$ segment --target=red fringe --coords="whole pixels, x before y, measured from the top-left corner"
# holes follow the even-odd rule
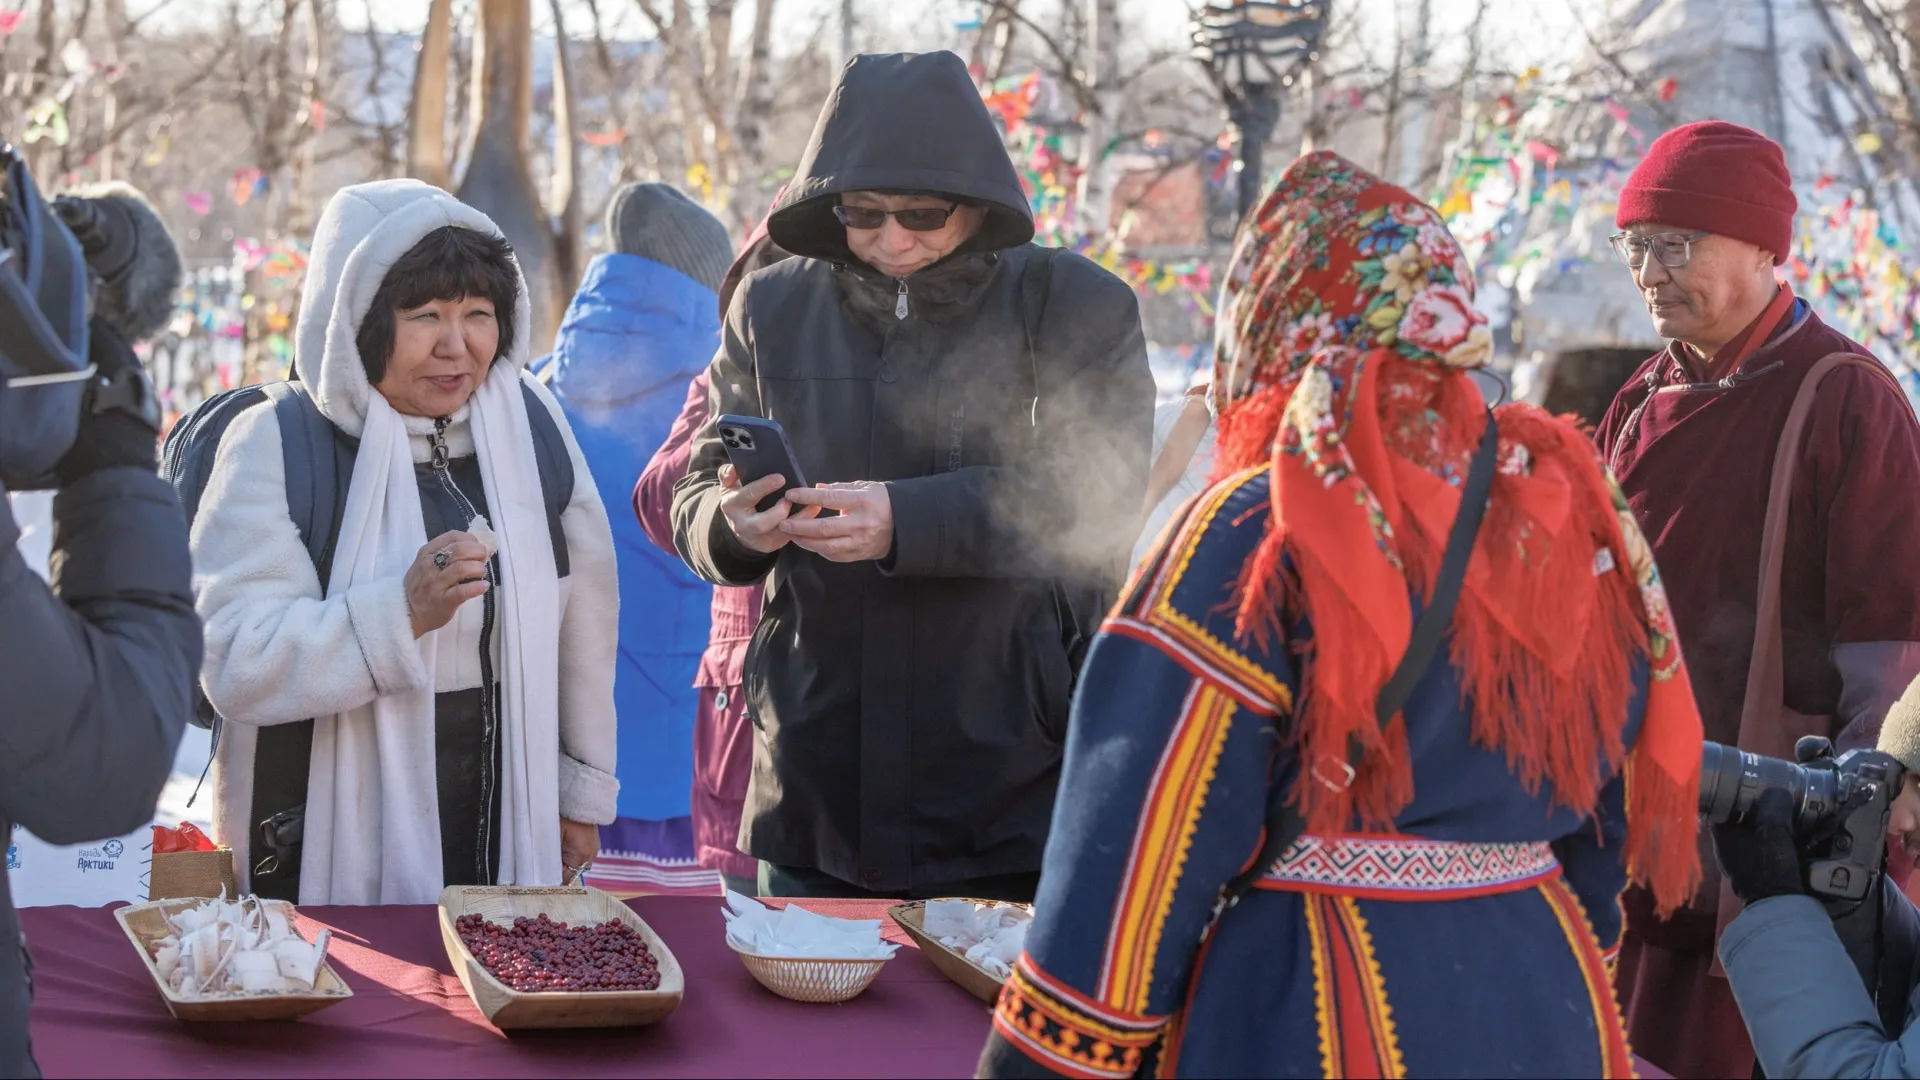
[[[1697,768],[1680,781],[1667,770],[1647,762],[1638,746],[1626,764],[1628,821],[1626,852],[1629,880],[1648,887],[1655,899],[1657,915],[1664,918],[1691,902],[1701,882],[1697,829],[1700,775]]]
[[[1594,575],[1595,550],[1618,529],[1610,499],[1589,448],[1545,413],[1528,406],[1510,406],[1499,414],[1503,436],[1529,449],[1536,462],[1536,474],[1558,470],[1573,489],[1568,518],[1549,539],[1499,490],[1538,481],[1505,477],[1496,486],[1490,544],[1478,550],[1486,562],[1486,579],[1465,597],[1456,616],[1451,658],[1464,677],[1463,687],[1475,702],[1503,702],[1500,708],[1475,708],[1474,735],[1478,744],[1504,750],[1508,762],[1530,792],[1537,792],[1543,778],[1551,785],[1555,804],[1585,810],[1596,804],[1603,777],[1618,769],[1624,756],[1623,732],[1630,695],[1630,658],[1646,641],[1634,594],[1620,574]],[[1487,587],[1498,590],[1496,605],[1488,603]]]
[[[1299,583],[1297,613],[1311,623],[1314,641],[1339,643],[1331,660],[1316,646],[1303,669],[1301,684],[1305,691],[1295,708],[1294,744],[1302,766],[1293,799],[1312,833],[1327,834],[1350,828],[1357,822],[1362,829],[1386,829],[1413,797],[1412,769],[1403,720],[1397,713],[1383,732],[1375,717],[1376,699],[1399,657],[1388,657],[1363,614],[1345,598],[1333,569],[1320,563],[1303,549],[1289,552]],[[1350,738],[1358,741],[1365,753],[1350,785],[1342,785]]]
[[[1267,387],[1225,409],[1216,421],[1215,460],[1212,481],[1217,481],[1271,460],[1274,453],[1280,423],[1298,379],[1290,378],[1277,385]]]
[[[1503,446],[1524,446],[1534,462],[1533,476],[1496,476],[1490,507],[1454,619],[1450,654],[1472,706],[1475,743],[1499,751],[1530,793],[1549,783],[1553,804],[1585,812],[1596,806],[1604,780],[1625,768],[1629,778],[1628,862],[1633,880],[1650,885],[1664,911],[1689,899],[1699,874],[1694,834],[1698,776],[1683,781],[1662,768],[1641,767],[1645,735],[1629,763],[1624,745],[1632,657],[1648,646],[1639,592],[1625,573],[1594,574],[1597,548],[1610,547],[1617,566],[1628,565],[1611,494],[1592,448],[1578,428],[1531,406],[1511,404],[1498,412]],[[1316,642],[1338,642],[1331,657],[1312,646],[1302,656],[1302,694],[1295,711],[1294,740],[1303,770],[1293,798],[1313,832],[1387,828],[1413,798],[1412,772],[1403,718],[1396,716],[1383,733],[1374,718],[1375,701],[1396,662],[1340,586],[1342,569],[1322,564],[1302,546],[1291,544],[1281,506],[1276,505],[1266,535],[1236,583],[1236,634],[1270,648],[1286,621],[1308,619]],[[1293,385],[1290,379],[1235,405],[1220,422],[1216,469],[1224,476],[1274,458],[1275,437]],[[1466,379],[1441,378],[1429,405],[1439,413],[1448,460],[1466,461],[1483,428],[1479,394]],[[1388,508],[1396,527],[1397,551],[1412,586],[1429,593],[1447,538],[1428,534],[1415,515],[1402,506]],[[1567,517],[1551,533],[1528,513],[1528,494],[1557,507],[1544,488],[1554,483],[1567,487]],[[1350,738],[1366,753],[1351,786],[1339,786]],[[1655,721],[1653,694],[1686,693],[1683,676],[1650,689],[1647,731]],[[1406,375],[1390,362],[1376,377],[1394,379]]]

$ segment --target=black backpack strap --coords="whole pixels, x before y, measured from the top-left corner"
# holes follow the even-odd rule
[[[572,500],[577,480],[573,461],[564,436],[547,405],[529,383],[521,382],[548,519],[549,530],[558,577],[566,577],[570,572],[570,560],[561,518]]]
[[[318,573],[323,595],[327,589],[343,500],[346,475],[341,473],[335,426],[321,414],[308,389],[298,380],[270,384],[264,388],[279,423],[285,478],[285,491],[289,513]]]
[[[319,410],[308,388],[297,378],[264,386],[280,429],[288,512],[315,567],[323,596],[329,587],[333,557],[357,444],[338,430]],[[306,799],[314,723],[309,719],[258,728],[253,766],[253,795],[247,820],[253,825],[251,887],[258,896],[297,901],[299,877],[299,833]]]
[[[1432,594],[1414,626],[1406,652],[1376,700],[1376,722],[1384,730],[1425,675],[1448,632],[1470,558],[1486,509],[1496,467],[1498,430],[1491,411],[1463,490],[1459,510],[1452,526]],[[1305,821],[1287,798],[1290,792],[1286,784],[1275,783],[1268,789],[1265,838],[1259,853],[1250,865],[1224,886],[1215,915],[1236,903],[1270,869],[1305,831]],[[1300,779],[1349,785],[1364,754],[1359,739],[1352,739],[1344,762],[1333,763],[1344,775],[1326,779],[1314,766],[1303,766]]]

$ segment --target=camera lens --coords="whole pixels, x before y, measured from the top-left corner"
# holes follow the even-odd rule
[[[1699,811],[1708,824],[1719,824],[1748,818],[1762,793],[1772,787],[1787,791],[1795,807],[1795,828],[1810,829],[1839,810],[1839,777],[1832,768],[1811,767],[1708,742],[1703,747]]]

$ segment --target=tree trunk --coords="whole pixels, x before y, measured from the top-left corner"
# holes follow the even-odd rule
[[[1012,57],[1013,44],[1020,24],[1013,16],[1017,11],[1018,0],[1008,0],[1006,14],[995,31],[992,49],[992,59],[987,69],[989,82],[996,82],[1005,76],[1007,68]]]
[[[732,190],[739,180],[740,168],[737,149],[732,136],[735,117],[728,115],[728,104],[735,102],[731,57],[731,47],[734,0],[708,0],[706,47],[704,58],[703,95],[713,154],[714,181],[723,197],[715,202],[723,206],[731,201]]]
[[[838,24],[838,66],[835,73],[843,68],[855,56],[855,24],[856,20],[853,0],[840,0]]]
[[[60,46],[58,39],[58,13],[55,0],[41,0],[36,18],[36,51],[28,95],[24,95],[27,108],[34,109],[51,94],[54,84],[54,66]],[[41,185],[53,185],[61,151],[48,139],[43,139],[24,149],[30,168]]]
[[[988,66],[988,49],[1000,23],[1006,19],[1006,12],[998,5],[989,5],[975,34],[972,48],[967,59],[969,69],[984,73]]]
[[[738,173],[730,201],[732,225],[740,233],[749,230],[766,208],[758,187],[766,165],[765,124],[772,107],[771,62],[771,37],[776,0],[757,0],[747,59],[741,78],[735,146],[738,157]]]
[[[556,292],[569,299],[584,269],[582,213],[582,197],[580,192],[576,88],[575,73],[571,62],[560,0],[549,0],[555,27],[555,53],[553,181],[549,204],[558,211],[558,229],[555,238],[556,259],[555,270]]]
[[[114,134],[118,120],[120,79],[106,80],[102,105],[102,127],[106,134],[98,158],[99,178],[104,181],[115,179],[118,171],[118,139]],[[127,19],[125,0],[108,0],[104,14],[107,46],[105,62],[109,68],[118,70],[123,60]]]
[[[1077,198],[1078,230],[1085,236],[1100,241],[1108,233],[1111,213],[1112,175],[1107,163],[1108,144],[1115,134],[1121,94],[1118,70],[1119,37],[1116,0],[1087,0],[1088,50],[1090,56],[1088,88],[1092,105],[1083,120],[1084,132],[1079,158],[1082,171]]]
[[[529,338],[536,353],[546,350],[558,320],[554,234],[527,167],[526,149],[530,115],[533,49],[530,0],[479,0],[476,4],[470,133],[466,150],[467,169],[456,193],[460,199],[491,217],[513,246],[528,284],[532,315]]]
[[[699,43],[693,29],[689,0],[672,0],[670,24],[656,27],[661,33],[667,50],[670,75],[669,83],[673,91],[683,138],[688,172],[704,168],[711,174],[711,164],[705,128],[704,90]]]
[[[1382,142],[1378,169],[1379,175],[1392,180],[1400,142],[1406,61],[1406,48],[1403,13],[1399,1],[1394,1],[1393,59],[1384,90],[1386,99],[1382,122]]]
[[[421,42],[412,92],[406,174],[443,188],[451,187],[446,135],[448,89],[451,55],[451,0],[432,0]]]
[[[1406,112],[1397,132],[1398,160],[1393,163],[1393,181],[1420,191],[1429,166],[1430,131],[1434,120],[1434,111],[1429,97],[1428,72],[1431,62],[1431,0],[1416,0],[1413,39],[1408,51],[1410,63],[1405,78],[1409,82]]]
[[[315,218],[307,190],[315,144],[324,120],[323,91],[328,54],[326,49],[328,20],[325,0],[306,0],[308,34],[306,67],[301,87],[300,104],[290,136],[293,143],[288,182],[286,228],[295,235],[309,235]]]

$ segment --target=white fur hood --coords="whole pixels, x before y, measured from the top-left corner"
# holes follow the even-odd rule
[[[376,293],[391,266],[427,234],[444,226],[459,226],[497,237],[503,234],[490,218],[440,189],[414,179],[391,179],[342,188],[329,202],[317,226],[304,284],[295,344],[296,365],[322,413],[351,438],[362,435],[371,390],[355,339]],[[514,313],[514,338],[503,359],[516,377],[527,366],[532,319],[527,287],[523,275],[519,280]]]

